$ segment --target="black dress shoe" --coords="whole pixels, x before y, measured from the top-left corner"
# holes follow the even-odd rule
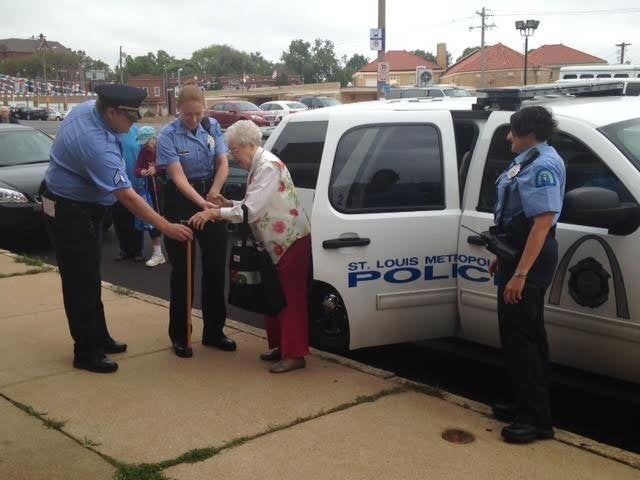
[[[127,344],[117,341],[110,337],[109,337],[104,345],[104,352],[108,354],[113,354],[122,353],[127,350]]]
[[[517,412],[515,404],[511,403],[497,403],[492,405],[492,411],[495,418],[500,421],[509,423],[514,421],[516,418]]]
[[[540,427],[529,424],[515,422],[503,428],[501,433],[503,438],[510,443],[524,444],[533,442],[533,441],[541,439],[549,439],[554,437],[554,431],[552,427]]]
[[[191,347],[188,347],[184,344],[178,342],[174,342],[176,343],[173,343],[173,349],[176,356],[183,358],[190,358],[193,356],[193,352]]]
[[[235,351],[237,347],[235,341],[224,335],[218,339],[213,340],[205,339],[203,337],[202,344],[208,346],[215,347],[221,350],[226,351]]]
[[[74,368],[87,370],[92,372],[101,373],[112,373],[118,370],[118,364],[104,355],[94,355],[96,356],[84,357],[75,357],[73,363]]]
[[[133,257],[132,256],[123,252],[119,252],[114,258],[114,260],[119,262],[122,261],[123,261]]]

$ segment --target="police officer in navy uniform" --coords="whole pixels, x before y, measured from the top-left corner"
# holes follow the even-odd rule
[[[502,430],[503,439],[513,443],[525,443],[554,436],[550,408],[548,379],[547,374],[549,355],[544,319],[544,300],[546,288],[551,284],[558,257],[555,226],[562,209],[565,186],[565,169],[563,160],[547,142],[557,125],[548,110],[539,106],[524,107],[511,116],[509,133],[507,139],[517,157],[497,181],[497,200],[495,211],[496,228],[519,253],[515,259],[499,258],[490,267],[491,273],[496,273],[498,286],[498,314],[501,343],[515,393],[516,405],[494,405],[494,413],[499,419],[512,422]]]
[[[46,226],[54,246],[62,283],[64,304],[71,334],[75,341],[73,367],[101,373],[115,372],[119,366],[105,355],[124,352],[128,345],[114,340],[108,332],[101,297],[101,281],[100,268],[103,219],[106,211],[117,199],[136,216],[153,225],[167,236],[179,241],[190,239],[193,233],[186,226],[170,223],[159,215],[133,190],[127,177],[118,135],[127,132],[134,123],[140,119],[139,106],[146,96],[145,90],[117,84],[108,84],[95,87],[99,99],[86,102],[74,108],[59,128],[50,156],[50,163],[41,189]]]
[[[188,220],[199,211],[213,207],[211,200],[221,192],[229,172],[227,156],[228,149],[219,125],[215,119],[204,117],[204,94],[196,85],[187,85],[181,88],[178,98],[179,117],[165,126],[159,134],[157,145],[157,163],[166,169],[169,179],[164,191],[164,214],[172,221]],[[226,306],[224,294],[226,273],[226,230],[223,222],[208,222],[205,228],[195,232],[200,248],[202,269],[201,298],[203,322],[202,344],[226,351],[235,351],[236,343],[223,333],[226,317]],[[169,332],[175,355],[188,359],[194,354],[186,342],[186,315],[187,287],[186,283],[187,265],[186,250],[184,246],[170,239],[165,239],[165,246],[172,267],[170,285],[171,290]],[[194,250],[189,261],[194,265]],[[203,118],[207,121],[203,127]]]

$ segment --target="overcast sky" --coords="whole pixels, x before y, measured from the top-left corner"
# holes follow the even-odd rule
[[[377,27],[377,0],[193,0],[188,2],[176,0],[106,0],[101,2],[70,0],[41,1],[21,0],[3,3],[0,37],[27,38],[41,33],[73,50],[80,50],[113,66],[117,62],[119,45],[127,54],[135,56],[162,49],[179,58],[188,58],[194,50],[213,44],[227,44],[242,51],[259,51],[268,60],[277,61],[292,40],[300,38],[310,42],[317,37],[334,41],[338,56],[360,53],[373,60],[377,53],[369,49],[369,29]],[[486,44],[501,43],[523,52],[524,41],[514,27],[514,20],[533,18],[541,21],[539,28],[529,40],[530,49],[545,44],[562,43],[617,64],[619,49],[615,45],[623,42],[630,43],[624,58],[640,64],[640,6],[637,0],[611,0],[598,5],[582,0],[538,0],[528,11],[525,2],[492,1],[482,4],[466,0],[448,1],[388,0],[386,4],[387,50],[421,49],[435,53],[438,41],[446,43],[455,60],[465,47],[480,45],[480,29],[469,30],[480,25],[480,17],[474,13],[484,6],[493,16],[487,22],[496,26],[486,32]]]

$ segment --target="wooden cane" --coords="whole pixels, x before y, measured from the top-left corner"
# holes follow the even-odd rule
[[[156,182],[155,175],[152,175],[151,177],[153,192],[154,201],[155,205],[156,212],[160,214],[157,185]]]

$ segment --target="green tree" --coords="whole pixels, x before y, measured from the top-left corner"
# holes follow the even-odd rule
[[[456,63],[468,55],[474,52],[475,51],[480,49],[480,46],[476,46],[474,47],[469,47],[465,48],[460,56],[456,59]]]
[[[335,81],[339,68],[335,53],[335,48],[333,42],[329,40],[315,39],[314,44],[311,50],[312,56],[313,76],[315,81],[319,82],[328,81]]]
[[[436,56],[429,52],[419,49],[409,52],[411,53],[418,56],[423,58],[433,63],[437,64],[437,60]]]
[[[291,41],[288,50],[282,53],[281,58],[290,73],[300,75],[303,79],[303,81],[309,83],[313,81],[313,68],[311,64],[312,60],[311,44],[301,39],[298,39]]]
[[[354,54],[346,63],[345,67],[353,71],[354,73],[369,63],[371,61],[366,57],[360,54]]]

